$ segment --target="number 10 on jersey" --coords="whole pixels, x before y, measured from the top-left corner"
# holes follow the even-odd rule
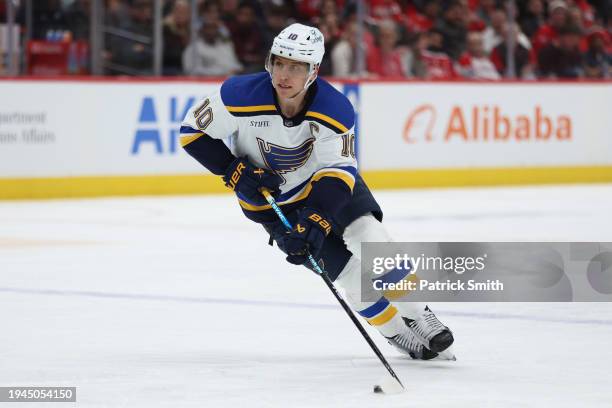
[[[343,142],[341,155],[345,157],[349,157],[355,158],[355,134],[343,134],[342,137],[342,144]]]

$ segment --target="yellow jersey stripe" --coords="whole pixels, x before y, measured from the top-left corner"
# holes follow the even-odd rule
[[[349,131],[349,129],[339,122],[328,116],[317,112],[312,111],[308,111],[305,116],[311,116],[322,120],[329,123],[339,129],[344,133]]]
[[[396,314],[398,312],[396,307],[392,305],[389,305],[383,312],[375,317],[368,319],[366,319],[371,325],[378,326],[382,325],[386,323],[392,319]]]
[[[276,111],[276,106],[274,105],[257,105],[253,106],[226,106],[227,110],[230,112],[247,112],[268,111],[272,110]]]
[[[329,169],[331,170],[326,170],[315,173],[308,184],[304,188],[301,193],[291,200],[280,203],[277,203],[281,206],[297,202],[307,197],[312,189],[312,182],[317,181],[324,177],[336,177],[341,179],[349,186],[352,192],[355,182],[355,181],[350,175],[343,172],[336,171]],[[238,199],[240,206],[244,209],[250,211],[262,211],[270,209],[272,207],[268,204],[257,206],[259,205],[253,205],[242,200]]]
[[[204,133],[199,133],[195,134],[182,136],[180,138],[180,143],[182,147],[184,147],[190,143],[194,141],[204,135]]]
[[[344,172],[337,171],[331,170],[324,170],[315,174],[312,179],[313,181],[317,181],[324,177],[335,177],[340,179],[346,183],[349,187],[352,192],[355,183],[355,179],[350,175]]]
[[[240,206],[244,209],[251,211],[262,211],[267,210],[272,208],[269,204],[258,206],[250,204],[242,200],[238,199]],[[277,203],[281,206],[293,203],[301,200],[307,197],[310,192],[312,188],[311,183],[308,183],[300,194],[293,199],[282,203]]]

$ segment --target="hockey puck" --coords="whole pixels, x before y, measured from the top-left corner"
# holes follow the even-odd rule
[[[373,392],[376,393],[383,393],[383,390],[381,386],[379,385],[375,385],[373,389]]]

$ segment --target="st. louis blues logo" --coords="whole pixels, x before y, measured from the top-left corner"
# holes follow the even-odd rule
[[[273,170],[280,175],[294,171],[303,166],[308,160],[312,153],[314,145],[315,138],[308,139],[300,145],[296,147],[285,147],[276,145],[257,138],[258,145],[263,159],[267,167]]]

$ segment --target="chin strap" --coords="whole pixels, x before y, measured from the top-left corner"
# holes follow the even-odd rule
[[[305,93],[307,88],[305,88],[301,90],[293,96],[291,97],[286,98],[286,99],[291,100],[295,99],[296,98],[302,94],[303,93]]]

